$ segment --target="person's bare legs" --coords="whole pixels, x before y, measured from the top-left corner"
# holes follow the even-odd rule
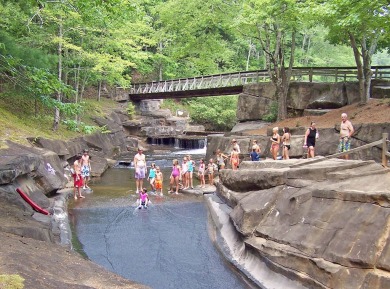
[[[178,176],[176,177],[175,178],[176,189],[175,194],[178,194],[179,186],[179,177]]]
[[[312,146],[311,145],[308,149],[308,158],[314,158],[315,153],[314,152],[314,147]]]

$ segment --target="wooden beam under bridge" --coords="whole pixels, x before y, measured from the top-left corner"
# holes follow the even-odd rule
[[[155,99],[177,99],[181,98],[202,97],[213,96],[230,95],[234,95],[239,94],[243,92],[243,84],[238,86],[225,87],[215,88],[210,88],[193,90],[177,91],[163,92],[153,93],[133,94],[129,94],[129,99],[132,101],[148,100]]]

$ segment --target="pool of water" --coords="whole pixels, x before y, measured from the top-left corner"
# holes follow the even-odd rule
[[[202,196],[184,195],[170,195],[166,193],[171,168],[163,167],[165,189],[163,197],[151,195],[151,204],[148,209],[137,209],[133,169],[110,169],[100,178],[95,180],[90,184],[94,191],[86,195],[86,199],[70,203],[70,213],[75,232],[84,252],[89,259],[122,276],[157,289],[181,288],[192,289],[208,288],[212,289],[241,288],[250,288],[244,280],[219,253],[210,239],[208,233],[208,219],[207,210]],[[199,184],[196,179],[195,185]]]

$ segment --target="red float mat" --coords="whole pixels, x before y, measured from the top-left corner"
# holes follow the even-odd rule
[[[27,203],[31,205],[32,208],[38,212],[43,214],[45,215],[49,215],[49,213],[48,211],[44,209],[39,206],[34,202],[19,188],[16,189],[16,190],[20,195]]]

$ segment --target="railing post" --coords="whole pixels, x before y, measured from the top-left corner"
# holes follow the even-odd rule
[[[313,68],[310,68],[309,75],[309,82],[312,82],[313,78]]]
[[[388,159],[388,144],[387,146],[388,138],[388,133],[383,133],[382,136],[382,142],[383,140],[382,147],[382,165],[385,167],[387,167]]]

